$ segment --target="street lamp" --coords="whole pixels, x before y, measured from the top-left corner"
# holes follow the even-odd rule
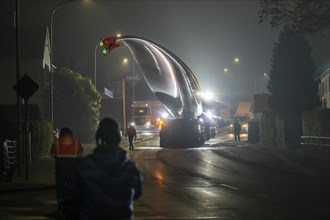
[[[53,68],[57,68],[53,65],[53,17],[58,8],[59,8],[64,5],[74,1],[79,1],[77,0],[67,0],[57,5],[52,11],[50,18],[50,114],[52,124],[54,122],[53,109],[53,72]],[[89,0],[84,0],[84,2],[89,2]]]
[[[96,79],[97,65],[96,56],[97,48],[98,48],[100,44],[99,43],[95,46],[94,55],[94,84],[96,89],[97,89],[96,86]]]
[[[50,115],[52,125],[54,121],[53,108],[53,89],[54,91],[53,84],[53,17],[58,8],[62,7],[61,6],[76,0],[68,0],[57,5],[52,11],[50,18]]]
[[[126,131],[126,81],[125,77],[123,77],[122,82],[122,89],[123,105],[123,135]],[[124,66],[125,65],[128,63],[128,59],[126,58],[124,58],[122,62],[123,62]]]
[[[123,135],[126,131],[126,96],[125,89],[126,91],[125,77],[123,77],[122,82],[122,89],[123,105]]]
[[[125,132],[126,124],[126,105],[125,88],[126,84],[125,82],[125,78],[123,78],[122,86],[123,90],[123,111],[124,119],[123,117],[124,125],[124,130]],[[132,80],[132,105],[134,104],[135,96],[135,88],[134,83],[135,79],[134,62],[135,62],[133,56],[132,59],[132,76],[128,79]],[[124,65],[128,65],[129,64],[129,60],[128,58],[124,58],[122,62]]]
[[[266,93],[267,91],[267,85],[270,78],[268,73],[264,72],[266,73],[263,73],[263,77],[265,81],[266,92],[265,90]]]
[[[135,77],[134,62],[135,62],[133,56],[132,58],[132,77],[130,78],[132,81],[132,104],[134,103],[135,97],[135,88],[134,84],[135,86],[134,81],[136,80]],[[128,58],[124,58],[123,60],[123,64],[126,64],[124,65],[128,64],[129,61]]]
[[[240,77],[240,72],[238,69],[237,73],[238,71],[238,101],[240,101],[241,97],[241,90],[240,92],[241,88],[241,84],[240,86],[241,83],[240,80],[241,82]],[[240,63],[240,59],[241,58],[237,57],[235,58],[234,59],[234,63],[238,64]],[[229,71],[229,69],[228,68],[224,68],[224,73],[228,73]]]
[[[240,77],[240,72],[238,69],[238,99],[240,102],[241,96],[241,83],[240,80],[241,82]],[[234,62],[238,64],[240,61],[239,57],[236,57],[234,60]]]

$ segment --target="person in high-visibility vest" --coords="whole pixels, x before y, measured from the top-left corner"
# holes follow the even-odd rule
[[[50,152],[51,156],[55,158],[55,166],[56,188],[58,208],[52,215],[57,215],[61,213],[63,208],[61,203],[67,188],[71,185],[74,180],[74,172],[79,161],[83,154],[83,148],[78,138],[74,137],[72,132],[69,128],[65,127],[60,130],[59,138],[55,139],[54,143],[52,144]]]

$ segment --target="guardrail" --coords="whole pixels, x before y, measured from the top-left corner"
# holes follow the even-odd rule
[[[301,136],[301,145],[304,151],[314,153],[320,154],[319,155],[327,158],[330,159],[330,137],[326,137],[310,136]]]
[[[17,165],[17,150],[16,141],[14,140],[9,140],[5,139],[7,140],[3,140],[0,146],[0,180],[11,181],[11,180],[14,175],[16,171]]]

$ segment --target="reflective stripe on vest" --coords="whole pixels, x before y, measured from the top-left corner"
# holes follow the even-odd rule
[[[69,137],[63,137],[65,138],[56,140],[56,157],[61,158],[69,157],[70,158],[74,158],[78,157],[78,139]],[[71,140],[75,141],[74,142],[73,144]],[[59,140],[63,141],[61,142],[61,144]]]

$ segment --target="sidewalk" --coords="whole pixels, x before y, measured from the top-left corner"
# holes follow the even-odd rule
[[[0,195],[3,193],[7,193],[25,191],[50,190],[55,189],[55,162],[54,158],[50,157],[33,162],[31,166],[29,167],[29,171],[28,180],[25,179],[25,168],[22,168],[21,174],[23,175],[19,176],[15,175],[11,182],[0,182]],[[95,145],[94,143],[85,143],[83,145],[84,151],[84,155],[87,155],[93,152]],[[128,147],[128,143],[127,138],[123,137],[120,146],[125,149],[129,148]],[[137,140],[136,143],[150,138],[153,136],[149,136]]]
[[[55,170],[54,159],[52,158],[48,158],[40,160],[35,162],[30,166],[28,180],[25,179],[24,169],[21,171],[22,175],[20,176],[15,175],[11,182],[0,182],[0,194],[4,193],[24,191],[43,190],[51,189],[55,189],[55,178],[54,174]]]
[[[29,169],[29,177],[26,181],[24,170],[21,171],[22,175],[20,176],[15,175],[11,182],[0,182],[0,220],[31,220],[44,219],[42,220],[53,219],[44,216],[52,212],[56,209],[56,200],[55,167],[55,162],[54,158],[50,157],[33,162]],[[96,145],[92,143],[83,144],[84,150],[84,155],[90,154]],[[127,149],[128,141],[123,139],[121,146],[125,149]]]

